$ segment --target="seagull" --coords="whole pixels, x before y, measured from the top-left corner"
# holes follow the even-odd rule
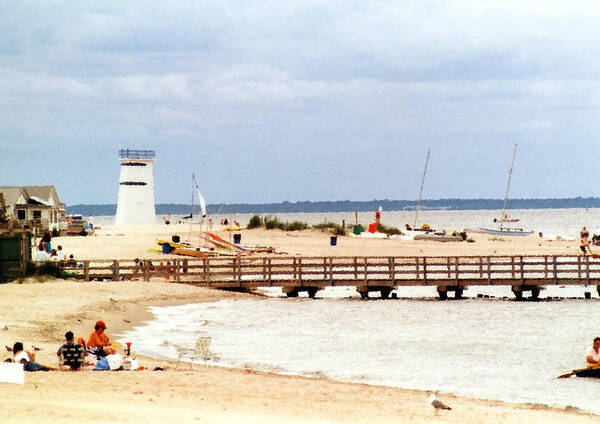
[[[438,399],[437,398],[434,393],[429,394],[428,402],[431,404],[435,411],[436,415],[437,415],[438,410],[451,410],[452,408],[448,406],[443,403]]]

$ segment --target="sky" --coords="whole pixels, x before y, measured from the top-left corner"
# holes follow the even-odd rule
[[[518,145],[510,193],[511,198],[600,197],[597,160],[600,152],[600,10],[594,1],[393,0],[389,1],[203,1],[50,1],[0,0],[0,185],[54,185],[65,204],[117,204],[120,168],[118,151],[123,148],[156,150],[154,167],[156,203],[189,203],[192,193],[191,173],[198,175],[200,187],[208,204],[349,200],[417,200],[428,148],[432,148],[422,198],[504,198],[514,144]]]

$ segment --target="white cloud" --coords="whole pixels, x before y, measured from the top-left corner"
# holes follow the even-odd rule
[[[305,152],[298,162],[324,169],[333,161],[341,166],[354,160],[351,155],[370,156],[369,145],[386,158],[414,154],[425,142],[439,148],[450,144],[448,164],[483,143],[497,150],[516,141],[538,147],[570,161],[562,146],[565,140],[576,140],[583,149],[597,145],[600,76],[599,11],[595,2],[431,0],[411,1],[271,1],[178,2],[110,1],[96,2],[15,2],[0,13],[0,145],[11,143],[33,150],[54,143],[75,148],[96,143],[111,149],[122,144],[162,146],[164,142],[180,151],[193,151],[200,142],[225,152],[234,146],[248,157],[257,152]],[[247,173],[261,175],[262,156],[251,162]],[[406,173],[421,166],[408,163]],[[364,165],[378,167],[372,159]],[[375,171],[385,174],[385,166]]]

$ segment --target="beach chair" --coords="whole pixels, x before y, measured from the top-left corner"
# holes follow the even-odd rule
[[[206,361],[211,357],[210,349],[211,339],[210,337],[199,337],[196,342],[193,358],[191,359],[202,359],[206,365]]]
[[[179,356],[176,368],[184,357],[189,360],[190,368],[192,368],[194,361],[199,359],[203,360],[205,365],[207,360],[211,358],[210,346],[211,342],[211,337],[199,337],[196,341],[194,349],[180,347],[178,348]]]
[[[72,345],[66,345],[62,347],[61,354],[59,357],[59,369],[65,371],[83,371],[85,366],[85,349],[79,344],[74,344]]]

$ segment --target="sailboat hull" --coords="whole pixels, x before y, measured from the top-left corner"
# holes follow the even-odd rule
[[[481,227],[477,230],[474,231],[478,232],[492,235],[507,236],[528,236],[534,233],[532,231],[527,231],[520,229],[505,228],[501,229],[497,229],[485,228]]]

